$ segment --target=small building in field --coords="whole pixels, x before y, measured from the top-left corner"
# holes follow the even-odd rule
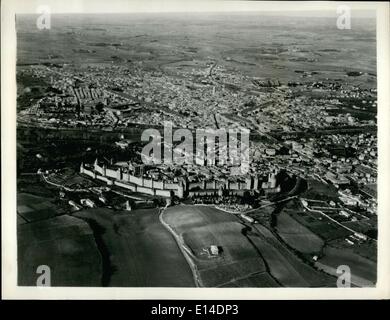
[[[219,246],[213,245],[212,244],[209,248],[209,253],[214,256],[215,256],[219,255],[220,251],[218,247]]]

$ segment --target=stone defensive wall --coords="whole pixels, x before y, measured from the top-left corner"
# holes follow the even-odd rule
[[[241,181],[231,181],[227,180],[217,181],[203,181],[186,183],[180,182],[169,182],[161,180],[155,180],[142,177],[137,177],[125,171],[120,167],[116,169],[108,168],[105,165],[101,166],[95,162],[93,168],[88,169],[82,163],[80,167],[80,172],[94,178],[105,182],[109,185],[115,185],[136,192],[165,197],[171,197],[175,195],[180,198],[184,198],[184,192],[190,192],[198,190],[216,190],[223,189],[229,191],[256,190],[260,187],[259,178],[257,177],[247,177],[245,182]]]
[[[150,179],[140,178],[122,171],[121,167],[116,170],[95,164],[94,165],[93,170],[88,169],[82,164],[80,167],[80,172],[98,180],[106,182],[109,185],[114,185],[136,192],[165,197],[172,197],[174,193],[178,197],[183,197],[183,186],[179,183],[174,183]]]

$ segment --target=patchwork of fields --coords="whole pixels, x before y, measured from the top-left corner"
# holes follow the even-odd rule
[[[201,206],[175,206],[167,209],[164,213],[164,220],[176,233],[182,241],[181,245],[188,248],[189,255],[195,264],[202,285],[206,287],[236,287],[240,286],[251,287],[276,287],[280,286],[303,287],[312,287],[335,286],[334,278],[316,270],[302,261],[282,244],[271,231],[259,224],[250,226],[245,224],[237,217],[211,207]],[[220,253],[217,257],[204,254],[205,250],[212,245],[219,246]],[[320,245],[319,241],[314,246]]]
[[[269,271],[272,276],[285,286],[290,287],[332,287],[336,286],[336,282],[334,278],[324,273],[318,271],[302,261],[292,252],[283,245],[270,230],[259,224],[254,226],[254,228],[257,232],[252,234],[250,238],[260,251],[267,262],[269,267]]]
[[[38,276],[36,272],[39,265],[46,265],[51,268],[51,286],[84,286],[99,287],[103,286],[120,287],[194,287],[193,275],[171,234],[160,223],[158,217],[158,209],[135,210],[131,212],[118,212],[108,209],[101,208],[81,211],[73,215],[63,215],[29,223],[18,224],[18,251],[19,285],[28,286],[35,286]],[[40,206],[45,206],[45,202]]]
[[[195,287],[194,275],[201,287],[336,287],[336,269],[339,264],[351,265],[354,285],[372,286],[376,278],[375,263],[356,254],[325,245],[325,241],[284,211],[279,214],[277,227],[274,232],[260,224],[249,224],[236,216],[208,206],[180,205],[165,209],[159,219],[160,209],[141,209],[128,212],[102,208],[83,210],[71,215],[56,216],[55,206],[41,197],[32,198],[26,194],[18,199],[23,200],[28,198],[32,213],[37,212],[37,217],[41,217],[40,210],[51,213],[46,219],[18,224],[18,249],[19,285],[36,286],[37,275],[36,270],[39,265],[47,265],[51,268],[52,286],[100,286],[123,287]],[[314,267],[303,260],[299,254],[305,254],[309,257],[320,252],[321,257]],[[219,251],[217,255],[210,254],[210,246],[216,246]]]

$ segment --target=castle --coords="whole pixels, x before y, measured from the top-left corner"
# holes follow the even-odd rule
[[[138,171],[130,162],[127,168],[121,167],[109,167],[105,164],[99,165],[97,158],[92,167],[81,163],[80,168],[80,173],[85,174],[95,179],[106,182],[109,185],[114,185],[135,192],[168,198],[175,196],[182,199],[188,196],[190,197],[206,195],[216,195],[221,196],[222,194],[237,195],[242,195],[244,191],[253,190],[260,190],[264,189],[270,192],[280,192],[280,186],[277,186],[276,177],[277,171],[273,172],[268,175],[268,181],[260,183],[260,178],[257,176],[246,176],[244,181],[230,181],[229,179],[217,180],[206,180],[195,182],[190,182],[184,177],[175,178],[175,181],[158,180],[150,178],[145,178],[142,173],[137,175],[131,173]]]

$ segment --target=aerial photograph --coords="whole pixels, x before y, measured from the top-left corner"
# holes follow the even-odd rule
[[[340,29],[336,13],[291,14],[282,12],[212,12],[51,14],[50,21],[39,20],[39,14],[17,14],[15,18],[17,46],[16,74],[17,98],[17,286],[49,285],[55,287],[286,288],[375,287],[377,282],[377,157],[377,96],[376,17],[369,14],[353,18],[351,26]],[[49,271],[50,276],[42,282],[42,270]]]

